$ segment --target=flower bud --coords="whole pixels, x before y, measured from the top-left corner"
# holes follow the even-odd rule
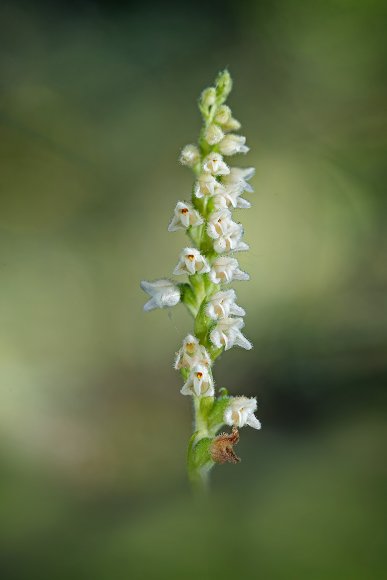
[[[215,124],[211,124],[206,130],[204,136],[208,144],[213,145],[220,142],[224,137],[224,134],[222,130],[219,126]]]
[[[224,131],[235,131],[240,129],[241,127],[241,123],[236,119],[231,117],[224,125],[223,127]]]
[[[189,167],[192,167],[197,164],[200,160],[200,154],[199,150],[197,146],[192,144],[190,144],[185,146],[181,152],[180,157],[180,163]]]
[[[216,91],[214,87],[209,87],[204,90],[201,95],[199,102],[199,107],[202,113],[205,117],[208,116],[210,108],[216,103],[216,99],[217,95]]]
[[[216,81],[216,93],[218,98],[218,102],[221,103],[225,102],[232,89],[232,80],[228,70],[225,70],[219,74]]]
[[[218,109],[215,116],[215,121],[221,125],[224,125],[230,120],[231,116],[231,108],[226,105],[221,105]]]

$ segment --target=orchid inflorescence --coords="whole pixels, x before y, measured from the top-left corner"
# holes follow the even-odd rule
[[[232,219],[232,209],[250,208],[250,202],[243,197],[244,193],[254,191],[248,182],[254,174],[254,168],[229,167],[222,157],[248,152],[245,137],[232,133],[241,126],[225,103],[233,83],[227,70],[218,75],[214,86],[203,90],[198,104],[204,121],[198,145],[191,144],[184,147],[180,156],[181,163],[193,170],[196,177],[190,201],[178,201],[168,228],[170,232],[184,229],[190,240],[189,246],[182,249],[173,275],[188,275],[188,282],[178,284],[168,279],[161,279],[154,282],[141,282],[141,288],[151,296],[143,310],[176,306],[181,300],[194,318],[194,333],[186,336],[174,362],[174,368],[181,372],[184,382],[180,392],[193,398],[195,422],[194,431],[188,446],[188,470],[192,482],[205,483],[210,468],[216,463],[239,462],[232,447],[239,441],[238,428],[248,425],[258,430],[262,426],[254,414],[257,407],[256,399],[241,396],[233,397],[223,388],[216,395],[212,369],[216,358],[224,351],[236,345],[248,350],[252,348],[252,344],[242,333],[245,311],[236,302],[236,292],[227,285],[236,280],[249,280],[249,275],[240,269],[234,253],[249,250],[248,245],[243,240],[243,226]],[[224,425],[230,426],[233,432],[216,435]]]

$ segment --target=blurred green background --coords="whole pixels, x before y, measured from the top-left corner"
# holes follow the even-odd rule
[[[93,1],[2,3],[0,9],[0,577],[5,580],[229,578],[367,580],[387,577],[385,475],[387,347],[387,213],[386,4],[377,0],[320,0],[171,3]],[[173,356],[192,324],[182,307],[144,314],[139,280],[170,276],[185,238],[166,231],[176,200],[188,198],[193,176],[176,162],[182,146],[196,139],[200,126],[196,98],[226,65],[235,80],[230,102],[252,152],[235,162],[257,168],[251,210],[238,212],[252,250],[239,259],[251,276],[250,283],[237,283],[238,301],[247,311],[246,334],[256,347],[249,353],[235,348],[220,359],[215,371],[218,386],[258,398],[262,432],[245,429],[237,450],[243,463],[218,467],[213,476],[213,493],[204,506],[191,497],[185,474],[185,450],[191,427],[190,402],[178,394],[181,382],[172,367]]]

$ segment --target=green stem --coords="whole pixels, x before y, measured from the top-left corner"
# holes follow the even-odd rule
[[[189,441],[187,457],[188,475],[194,489],[202,494],[208,492],[209,472],[213,464],[207,456],[205,448],[199,454],[197,445],[201,441],[211,438],[208,426],[207,413],[205,413],[202,403],[203,399],[195,396],[193,397],[194,417],[194,433]],[[213,398],[208,397],[210,406],[213,402]]]

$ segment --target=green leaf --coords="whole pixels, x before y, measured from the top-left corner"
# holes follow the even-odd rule
[[[212,461],[209,450],[212,440],[211,438],[204,438],[199,441],[191,448],[190,453],[190,457],[189,466],[195,470],[199,469],[209,462]]]
[[[223,396],[216,399],[208,416],[208,427],[210,432],[214,434],[224,425],[224,413],[232,397],[227,396]]]

